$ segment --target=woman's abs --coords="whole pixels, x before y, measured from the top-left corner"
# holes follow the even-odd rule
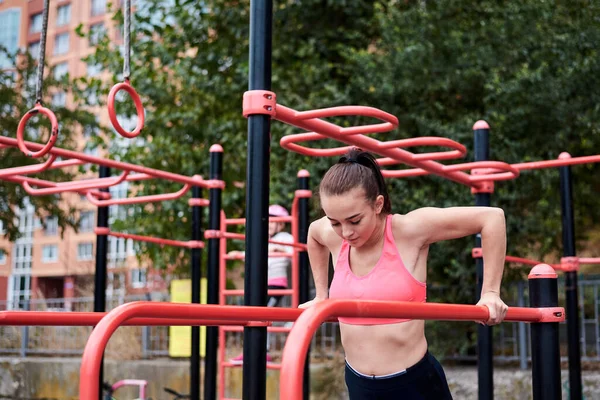
[[[348,363],[359,372],[366,375],[383,375],[392,374],[412,366],[421,360],[427,350],[427,344],[424,334],[424,321],[418,320],[414,320],[402,323],[383,325],[355,325],[340,323],[340,327],[342,343]]]

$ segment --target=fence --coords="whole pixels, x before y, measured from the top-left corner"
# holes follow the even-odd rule
[[[24,357],[28,355],[53,355],[72,356],[81,355],[92,327],[16,327],[0,326],[0,354],[14,354]],[[169,327],[121,327],[110,342],[106,352],[108,357],[136,359],[134,358],[169,357]],[[582,361],[600,362],[600,280],[579,280],[581,348]],[[531,357],[529,324],[516,323],[514,324],[502,324],[494,329],[495,341],[495,360],[502,362],[518,362],[525,369]],[[0,301],[0,310],[17,308],[39,311],[93,311],[93,297],[69,299],[42,299],[14,304]],[[339,340],[337,324],[328,323],[323,325],[313,340],[312,347],[312,357],[316,359],[329,358],[341,350]],[[505,301],[512,306],[528,305],[526,282],[508,286]],[[107,298],[107,309],[111,309],[123,303],[141,300],[169,301],[168,296],[159,293],[143,296],[114,296]],[[271,353],[276,356],[280,353],[285,342],[286,333],[270,334]],[[228,348],[238,352],[242,345],[242,333],[228,333]],[[566,361],[566,323],[560,325],[561,355]],[[444,359],[463,360],[475,359],[475,356],[466,356],[458,354],[449,354]],[[242,297],[232,297],[229,304],[243,304]],[[564,296],[564,282],[559,280],[559,296]],[[282,306],[290,306],[284,297]],[[564,298],[559,298],[559,303],[564,305]]]

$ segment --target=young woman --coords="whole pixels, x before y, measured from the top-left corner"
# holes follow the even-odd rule
[[[477,304],[489,307],[490,319],[485,323],[492,325],[500,323],[504,318],[508,308],[499,296],[506,246],[505,219],[502,209],[487,207],[421,208],[404,215],[391,213],[391,204],[382,174],[374,158],[369,154],[355,148],[328,170],[320,185],[319,192],[322,208],[326,216],[311,223],[308,235],[308,251],[316,288],[316,298],[300,307],[306,308],[326,299],[347,299],[426,302],[427,260],[429,245],[436,242],[481,233],[485,270],[481,299]],[[345,378],[351,400],[376,399],[452,399],[445,375],[439,362],[429,353],[422,320],[353,318],[339,318],[342,342],[346,358]],[[328,259],[332,255],[335,271],[331,287],[328,291]]]

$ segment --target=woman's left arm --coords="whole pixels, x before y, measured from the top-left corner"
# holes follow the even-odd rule
[[[500,287],[504,268],[506,251],[506,224],[503,209],[492,207],[466,207],[434,208],[426,207],[414,211],[404,216],[410,221],[410,234],[425,246],[440,241],[458,238],[474,234],[481,233],[484,268],[484,272],[481,296],[480,301],[476,304],[488,306],[490,317],[486,324],[493,325],[502,322],[508,308],[500,298]]]

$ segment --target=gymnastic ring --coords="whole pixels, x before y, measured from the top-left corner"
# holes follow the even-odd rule
[[[37,102],[35,106],[24,115],[20,121],[17,130],[17,143],[20,150],[28,157],[37,158],[46,155],[52,148],[57,140],[59,128],[57,119],[54,113],[50,109],[43,107],[41,103]],[[28,120],[38,113],[40,113],[48,117],[51,123],[51,131],[49,140],[43,148],[36,152],[30,150],[26,145],[24,139],[24,133]]]
[[[108,111],[111,122],[116,131],[122,136],[130,139],[138,136],[141,132],[144,126],[145,119],[144,110],[141,100],[138,94],[130,83],[129,79],[125,79],[125,81],[114,85],[110,91],[108,97]],[[122,128],[122,127],[118,121],[115,108],[115,102],[116,94],[121,90],[125,90],[130,95],[135,105],[138,119],[136,127],[133,131],[129,132]]]

